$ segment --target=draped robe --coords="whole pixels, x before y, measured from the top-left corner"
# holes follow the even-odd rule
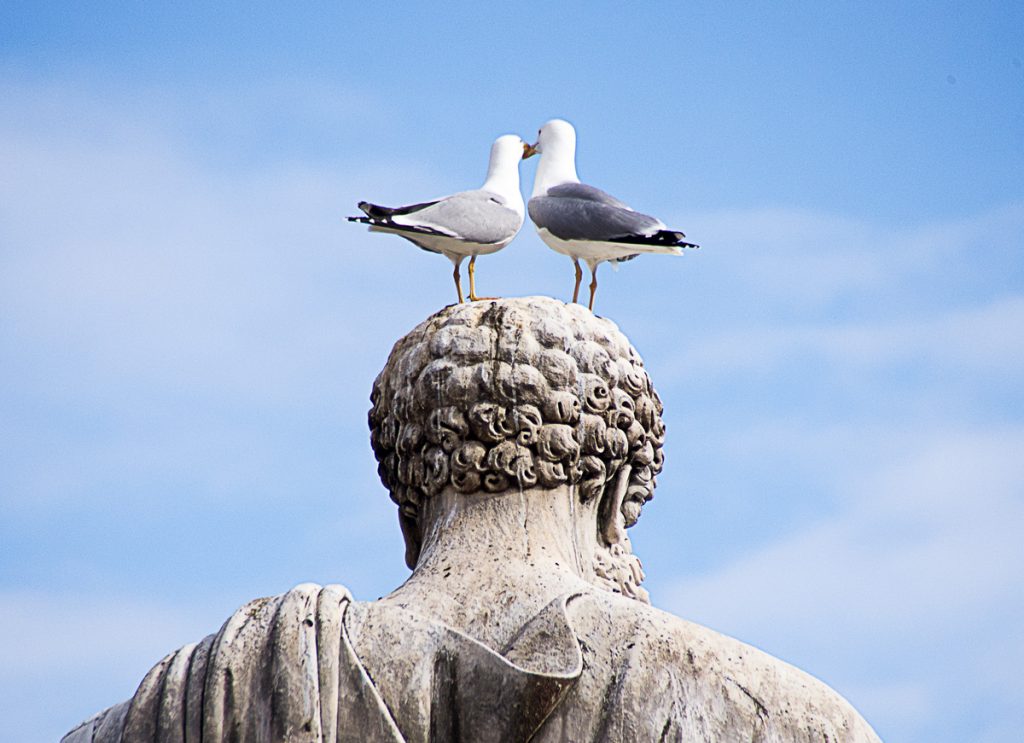
[[[407,609],[355,601],[343,586],[303,584],[280,596],[252,601],[234,613],[217,633],[168,655],[145,676],[134,696],[84,722],[65,736],[63,743],[186,743],[358,741],[368,743],[579,741],[878,741],[871,728],[841,697],[812,677],[751,647],[632,600],[599,591],[568,594],[553,601],[526,623],[503,648],[490,648],[458,630]],[[349,627],[358,623],[358,646]]]

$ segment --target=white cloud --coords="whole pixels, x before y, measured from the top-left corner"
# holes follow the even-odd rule
[[[4,402],[25,415],[5,429],[4,504],[58,548],[62,535],[48,532],[44,514],[61,510],[69,498],[117,517],[144,511],[127,490],[159,500],[162,485],[182,472],[194,482],[171,506],[187,514],[190,498],[223,495],[237,505],[235,529],[247,529],[263,488],[280,486],[282,502],[297,496],[288,485],[303,467],[313,420],[340,420],[332,435],[367,459],[358,476],[331,470],[319,486],[346,488],[342,519],[328,518],[304,531],[302,540],[335,545],[341,579],[371,584],[379,565],[367,563],[359,541],[387,529],[398,549],[392,511],[357,507],[355,495],[385,499],[373,479],[363,419],[370,382],[394,339],[451,296],[447,268],[435,257],[341,221],[358,198],[405,199],[461,187],[454,174],[415,163],[370,162],[357,146],[344,149],[345,163],[263,153],[254,164],[218,159],[181,129],[197,109],[227,131],[232,120],[293,94],[271,88],[190,102],[76,94],[72,88],[5,87],[6,113],[0,120],[0,349]],[[842,688],[873,721],[903,717],[908,730],[930,716],[954,714],[943,672],[963,678],[964,700],[985,692],[1001,700],[1021,691],[1016,667],[1024,656],[1024,639],[1008,629],[1021,608],[1024,432],[1010,423],[997,427],[971,397],[1024,373],[1024,299],[1019,286],[993,279],[1017,271],[1024,206],[1017,204],[966,219],[908,228],[785,209],[740,210],[679,219],[705,248],[669,269],[655,257],[603,275],[598,307],[651,344],[657,384],[675,416],[687,413],[672,400],[695,379],[725,380],[726,388],[704,402],[723,407],[757,375],[775,376],[795,359],[813,359],[790,384],[839,398],[852,378],[877,391],[879,373],[902,368],[944,375],[941,384],[914,389],[913,413],[853,409],[825,423],[800,399],[774,418],[732,417],[713,433],[724,457],[750,463],[785,461],[795,476],[814,471],[832,508],[815,522],[777,525],[758,549],[734,539],[735,560],[676,582],[668,608],[809,666],[832,683],[831,668],[843,669]],[[0,595],[0,626],[20,628],[0,646],[6,672],[85,680],[100,665],[132,685],[162,653],[214,630],[234,606],[206,610],[163,606],[158,583],[131,597],[22,589]],[[487,262],[487,286],[570,289],[569,262],[540,247],[528,226],[518,244]],[[288,102],[324,125],[344,125],[365,103],[379,117],[379,101],[337,100],[317,89]],[[15,576],[31,575],[15,556],[7,556]],[[293,428],[287,441],[273,429],[282,423]],[[155,571],[176,569],[152,556]]]
[[[12,512],[41,514],[73,501],[96,508],[162,499],[160,483],[188,481],[207,498],[225,496],[250,502],[275,481],[287,498],[289,477],[305,483],[309,457],[286,438],[305,421],[319,421],[327,410],[349,424],[337,432],[339,449],[352,430],[367,449],[364,418],[369,386],[393,339],[422,311],[417,298],[366,280],[368,275],[397,275],[414,284],[433,257],[408,248],[401,264],[380,255],[380,238],[342,220],[359,198],[397,182],[416,190],[426,176],[419,165],[355,156],[343,166],[283,156],[240,167],[217,161],[179,131],[194,109],[147,95],[82,96],[71,86],[5,86],[7,101],[0,123],[0,319],[0,404],[5,407],[0,499]],[[352,321],[383,296],[391,311],[373,325]],[[226,109],[245,108],[258,95],[246,90],[218,101]]]
[[[843,495],[844,511],[767,548],[745,556],[711,575],[688,579],[679,585],[680,596],[700,595],[694,606],[718,606],[726,615],[752,597],[750,591],[736,592],[736,583],[742,581],[772,597],[780,590],[791,592],[790,600],[765,602],[789,626],[817,625],[824,610],[830,622],[856,621],[865,633],[902,624],[916,630],[920,612],[930,613],[929,601],[941,601],[944,610],[933,615],[936,620],[960,622],[962,618],[949,611],[954,605],[964,612],[984,610],[986,601],[998,600],[1011,580],[1024,577],[1024,562],[1010,559],[1024,554],[1016,536],[1024,524],[1024,463],[1018,453],[1024,450],[1024,428],[918,432],[916,441],[907,441],[905,432],[886,437],[877,430],[848,430],[836,435],[806,430],[807,441],[817,438],[819,451],[849,452],[843,442],[856,440],[873,452],[844,467],[836,460],[831,488]],[[954,583],[961,585],[954,593],[942,589]],[[885,615],[874,614],[877,606],[887,606]],[[871,458],[873,466],[865,472],[861,467]],[[859,605],[867,616],[852,613]],[[798,440],[791,436],[783,449]]]
[[[1024,638],[1014,628],[1024,605],[1024,551],[1019,536],[1024,530],[1024,429],[1019,428],[1019,383],[1024,367],[1024,298],[1019,280],[1019,234],[1024,225],[1024,209],[1019,203],[968,219],[904,230],[874,229],[846,220],[774,210],[723,215],[711,232],[725,236],[702,281],[709,285],[739,277],[701,316],[675,335],[672,350],[658,349],[656,381],[667,403],[686,386],[708,393],[689,393],[690,431],[702,431],[701,451],[724,467],[735,461],[748,473],[751,508],[762,508],[764,481],[771,480],[773,497],[785,497],[785,477],[821,492],[798,494],[823,504],[821,509],[804,509],[792,520],[766,522],[748,543],[736,540],[703,571],[660,584],[668,609],[764,648],[836,684],[887,737],[928,739],[954,728],[996,740],[980,719],[986,708],[1017,709],[1024,694],[1015,665],[1024,650]],[[742,417],[727,414],[730,394],[738,396]],[[743,494],[729,493],[731,508],[742,508]],[[665,318],[662,332],[679,317]]]
[[[209,161],[175,132],[174,121],[143,124],[122,119],[126,103],[85,101],[60,87],[42,92],[19,90],[31,115],[0,120],[0,161],[7,177],[0,181],[0,339],[11,383],[32,394],[82,401],[98,390],[147,385],[148,393],[200,388],[221,398],[312,404],[302,397],[312,385],[295,380],[337,372],[348,352],[379,340],[368,326],[349,320],[387,288],[367,281],[367,275],[397,273],[412,282],[425,256],[404,250],[402,266],[380,259],[380,242],[343,219],[358,199],[396,182],[415,190],[425,176],[415,163],[353,161],[340,171],[335,165],[276,160],[245,171]],[[411,296],[397,292],[386,298],[396,312],[416,313]],[[90,121],[89,127],[31,126],[47,119]],[[130,106],[128,112],[137,116],[145,106]],[[105,402],[117,406],[123,394]]]
[[[701,261],[719,262],[728,267],[731,287],[782,300],[814,304],[825,302],[837,294],[874,286],[886,276],[887,268],[884,255],[863,248],[872,244],[875,230],[871,225],[835,215],[826,215],[791,209],[770,208],[691,215],[681,218],[678,222],[687,224],[691,235],[708,235],[702,246]]]
[[[876,368],[911,361],[982,372],[1018,373],[1024,370],[1024,336],[1019,330],[1024,324],[1024,296],[1011,296],[986,302],[978,306],[945,310],[928,317],[908,319],[898,317],[870,322],[828,321],[813,325],[797,322],[789,325],[778,323],[755,328],[749,327],[697,338],[662,365],[668,373],[707,376],[745,371],[764,372],[799,354],[813,354],[837,368],[850,369]]]
[[[217,630],[227,616],[222,617],[212,626],[202,610],[194,606],[185,607],[156,604],[133,598],[113,596],[86,596],[75,594],[21,590],[0,592],[0,625],[6,629],[0,638],[0,666],[3,678],[40,680],[57,673],[82,673],[97,665],[135,675],[137,683],[146,671],[168,652]]]
[[[1019,235],[1024,228],[1024,203],[1011,203],[970,217],[912,226],[881,225],[834,214],[824,214],[786,208],[765,208],[682,215],[672,223],[687,224],[692,236],[709,235],[699,255],[702,269],[692,269],[687,284],[704,272],[729,290],[724,297],[739,301],[748,293],[776,305],[798,308],[828,308],[836,302],[856,296],[874,298],[889,302],[927,297],[937,305],[956,306],[962,303],[962,290],[969,288],[972,277],[1018,270]],[[944,275],[956,280],[931,297],[935,278]]]
[[[81,720],[131,696],[147,671],[168,653],[217,631],[236,606],[226,605],[231,599],[202,606],[194,600],[185,605],[148,600],[137,596],[85,594],[56,587],[51,590],[0,590],[0,683],[0,693],[5,701],[5,731],[18,740],[56,740]]]
[[[941,711],[942,699],[936,699],[926,683],[914,682],[882,682],[868,686],[850,685],[844,690],[849,699],[855,700],[859,711],[870,710],[881,719],[890,720],[913,721],[917,724],[902,723],[890,727],[888,736],[882,736],[887,740],[900,740],[909,737],[909,733],[920,727],[919,721],[937,717]]]
[[[686,617],[731,634],[787,658],[825,678],[866,692],[852,701],[871,719],[885,725],[925,725],[937,699],[947,699],[954,675],[969,670],[1003,677],[1006,684],[990,691],[1004,700],[1018,699],[1024,690],[1011,666],[1024,650],[1024,637],[1013,633],[1018,612],[1024,609],[1024,547],[1019,539],[1024,527],[1024,428],[947,430],[919,436],[907,452],[907,441],[894,448],[885,438],[875,439],[874,467],[865,471],[839,466],[830,487],[844,495],[840,512],[699,576],[681,579],[667,596],[669,608]],[[894,679],[909,705],[884,703]],[[954,717],[967,709],[947,700],[942,714]],[[844,666],[845,677],[833,680],[828,673]]]

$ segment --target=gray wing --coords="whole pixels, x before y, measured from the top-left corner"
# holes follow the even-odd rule
[[[546,195],[531,198],[528,205],[529,215],[537,227],[546,229],[555,236],[563,240],[613,241],[634,236],[647,236],[664,229],[664,224],[655,218],[632,210],[622,202],[597,188],[583,184],[564,184],[548,190]]]
[[[391,219],[397,225],[439,233],[469,242],[489,244],[510,240],[518,231],[523,221],[519,213],[507,206],[501,197],[488,191],[475,190],[458,193],[409,214],[396,216]]]
[[[547,194],[558,197],[583,199],[633,211],[627,204],[596,187],[581,183],[566,183],[549,189]]]

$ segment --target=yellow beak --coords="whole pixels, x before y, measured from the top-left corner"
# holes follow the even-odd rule
[[[532,145],[524,143],[523,148],[523,152],[522,159],[527,159],[539,153],[536,148],[536,144]]]

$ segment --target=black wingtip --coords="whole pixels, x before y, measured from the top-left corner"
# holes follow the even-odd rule
[[[379,205],[364,201],[357,203],[358,208],[362,211],[369,217],[376,220],[388,221],[396,214],[403,213],[403,209],[407,209],[410,207],[400,208],[392,208]]]
[[[698,245],[684,241],[685,234],[679,231],[667,230],[661,230],[649,235],[631,235],[623,237],[614,238],[610,241],[624,243],[667,247],[698,248]]]
[[[348,221],[366,224],[373,224],[376,220],[386,219],[386,215],[382,213],[387,211],[386,208],[376,205],[366,201],[359,201],[357,207],[364,212],[366,216],[361,216],[347,217]]]
[[[666,240],[671,240],[675,246],[683,248],[698,248],[701,246],[683,240],[686,236],[683,232],[679,231],[663,230],[658,234],[663,236]]]

